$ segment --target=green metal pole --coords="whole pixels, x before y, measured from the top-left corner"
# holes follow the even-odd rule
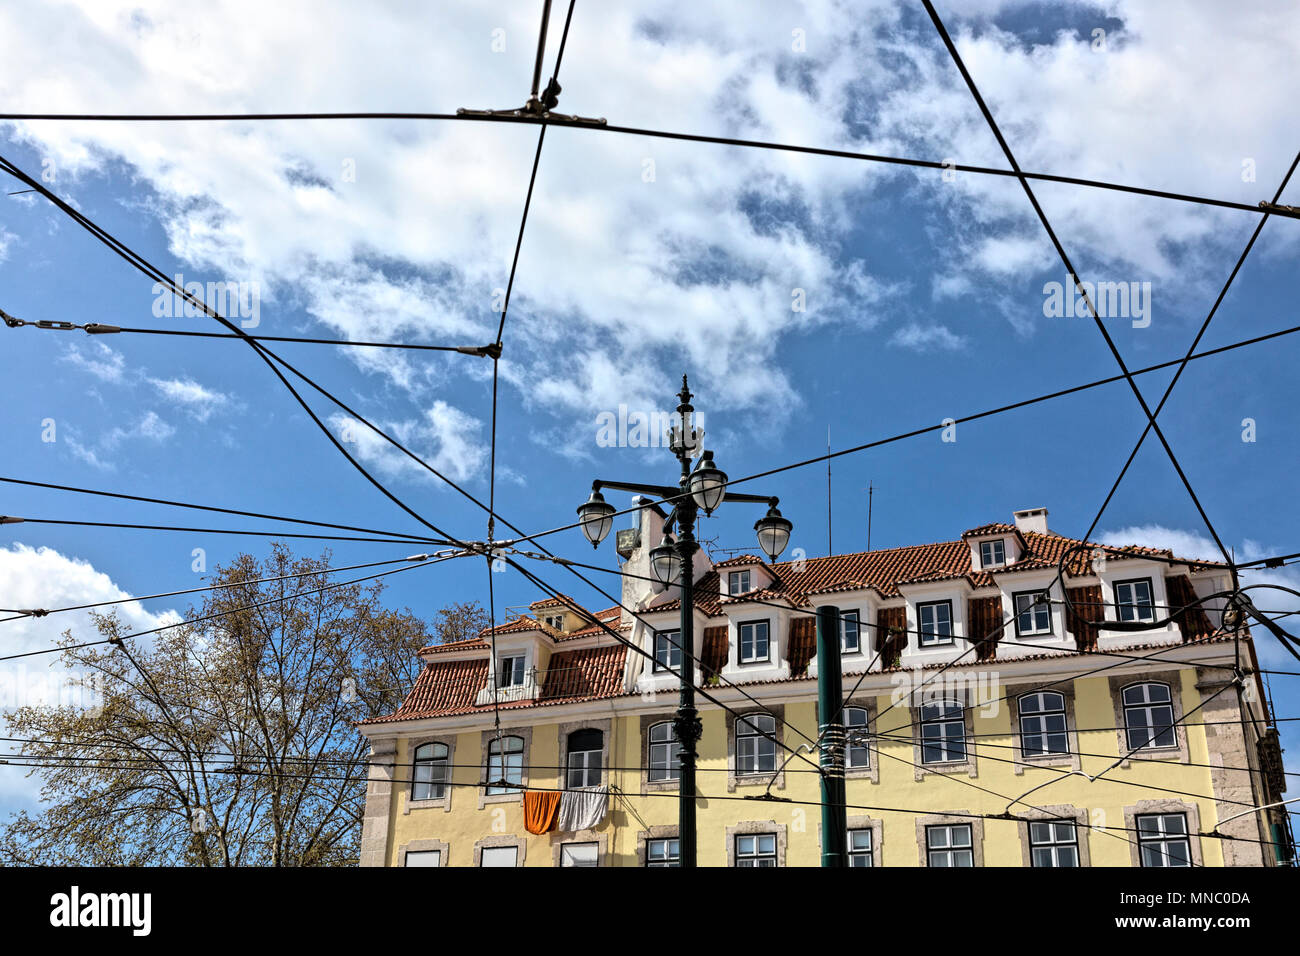
[[[681,663],[680,701],[674,722],[675,737],[680,747],[679,836],[679,867],[693,868],[697,867],[696,816],[697,807],[696,784],[697,746],[702,734],[702,724],[695,706],[695,656],[693,632],[693,576],[694,556],[699,547],[693,533],[697,512],[695,501],[689,492],[691,461],[690,435],[692,406],[685,374],[678,409],[681,432],[675,452],[681,467],[679,487],[682,494],[674,509],[678,532],[676,545],[681,564],[680,589],[680,635]]]
[[[821,780],[822,867],[848,867],[845,773],[845,733],[843,718],[840,630],[840,610],[833,606],[824,606],[817,609],[816,626],[818,673],[818,702]]]

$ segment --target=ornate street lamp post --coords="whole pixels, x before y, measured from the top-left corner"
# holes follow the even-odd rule
[[[696,867],[696,748],[703,729],[695,706],[693,614],[693,561],[699,547],[694,532],[698,511],[710,514],[723,502],[768,503],[769,512],[754,525],[761,549],[772,562],[786,549],[793,524],[779,513],[777,498],[727,492],[727,476],[714,464],[712,452],[700,448],[703,432],[691,425],[691,394],[684,374],[677,410],[678,420],[669,431],[669,445],[681,465],[677,487],[598,480],[593,483],[590,499],[577,509],[583,532],[595,548],[610,533],[616,509],[602,498],[601,487],[652,495],[673,503],[673,509],[665,522],[663,542],[649,551],[651,573],[664,586],[680,586],[680,643],[681,659],[680,701],[673,727],[680,749],[679,859],[682,867]],[[695,450],[701,450],[699,464],[691,468]]]

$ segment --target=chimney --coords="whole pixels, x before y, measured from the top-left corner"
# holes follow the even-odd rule
[[[663,534],[664,518],[663,511],[648,498],[636,494],[632,500],[633,506],[640,509],[636,514],[636,527],[617,531],[616,548],[624,563],[622,569],[628,575],[622,579],[621,604],[634,609],[652,585],[644,579],[651,576],[648,554],[651,549],[659,544]]]
[[[1046,508],[1032,508],[1014,512],[1014,522],[1017,529],[1022,533],[1034,532],[1041,534],[1048,534],[1047,517],[1048,512]]]

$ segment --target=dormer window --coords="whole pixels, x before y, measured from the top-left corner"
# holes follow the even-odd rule
[[[919,642],[922,647],[936,646],[949,644],[953,641],[951,601],[938,601],[940,602],[917,603],[917,617],[919,624]]]
[[[1155,618],[1152,593],[1151,578],[1134,579],[1115,583],[1115,598],[1119,621],[1153,622]]]
[[[855,610],[842,612],[840,620],[841,642],[841,653],[846,654],[855,654],[861,652],[860,633],[860,623],[859,612]]]
[[[730,572],[728,576],[728,594],[733,596],[746,593],[752,589],[752,580],[751,571],[747,569],[745,570]]]
[[[739,663],[744,664],[770,661],[769,620],[762,620],[743,623],[739,625]]]
[[[544,623],[556,630],[563,630],[564,618],[563,613],[554,615],[547,615],[544,619]]]
[[[1006,563],[1005,546],[1004,539],[999,538],[980,543],[981,568],[985,568],[1001,566]]]
[[[1050,603],[1046,592],[1017,592],[1013,597],[1016,614],[1016,628],[1018,636],[1037,636],[1051,634]]]
[[[653,671],[680,670],[681,664],[680,630],[676,630],[656,632],[654,638],[654,658]]]
[[[515,686],[520,686],[524,685],[525,655],[506,656],[501,658],[499,686],[503,688]]]

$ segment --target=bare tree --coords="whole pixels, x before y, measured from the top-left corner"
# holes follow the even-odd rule
[[[443,644],[473,639],[479,636],[483,630],[489,626],[488,612],[476,601],[453,603],[438,610],[433,620],[433,628],[438,642]]]
[[[95,618],[100,633],[114,643],[74,648],[86,639],[66,632],[61,660],[77,683],[94,688],[101,705],[93,708],[23,706],[8,716],[9,728],[42,781],[43,812],[16,814],[0,832],[0,850],[9,862],[38,864],[268,866],[350,865],[357,862],[368,753],[354,722],[395,710],[419,668],[416,651],[429,641],[425,624],[407,609],[399,612],[382,607],[380,581],[332,587],[327,555],[299,559],[278,544],[263,563],[245,554],[216,572],[216,583],[234,585],[215,590],[186,617],[209,619],[166,629],[151,639],[122,639],[124,627],[115,614]],[[276,582],[259,579],[299,575]]]

